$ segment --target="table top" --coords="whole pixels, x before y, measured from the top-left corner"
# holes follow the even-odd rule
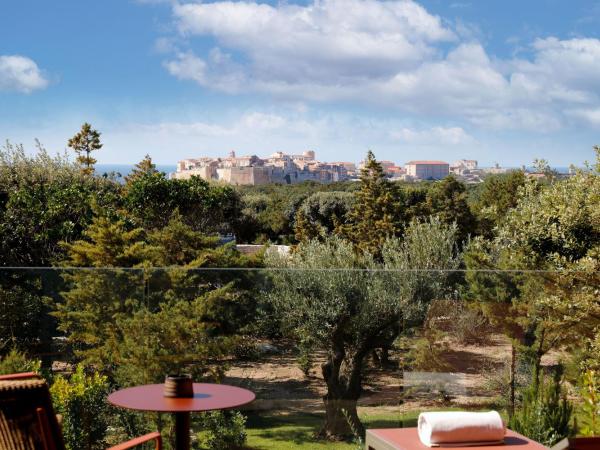
[[[431,450],[431,448],[423,444],[418,437],[417,428],[411,428],[385,429],[371,429],[367,430],[367,444],[370,439],[382,442],[383,446],[373,448],[387,448],[399,450]],[[546,450],[546,447],[523,436],[507,428],[504,444],[469,447],[452,447],[452,450],[474,450],[479,449],[483,450],[498,449],[505,449],[511,447],[521,450]]]
[[[125,389],[114,392],[108,396],[108,402],[116,406],[134,410],[162,412],[196,412],[229,409],[245,405],[255,400],[255,394],[247,389],[222,384],[200,383],[194,383],[194,397],[184,398],[174,398],[164,397],[163,392],[164,384],[143,385]]]

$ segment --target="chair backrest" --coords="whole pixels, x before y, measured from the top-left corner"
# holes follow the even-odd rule
[[[48,386],[45,381],[37,377],[25,378],[17,376],[0,379],[0,449],[5,450],[65,450],[62,434],[55,414],[52,405]]]

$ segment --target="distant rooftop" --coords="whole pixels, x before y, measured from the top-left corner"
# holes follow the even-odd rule
[[[416,161],[410,161],[405,164],[408,165],[448,165],[448,163],[443,161],[430,161],[422,160],[418,160]]]

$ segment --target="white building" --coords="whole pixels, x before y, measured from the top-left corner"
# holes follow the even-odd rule
[[[439,161],[410,161],[405,164],[406,175],[416,179],[427,180],[435,180],[442,179],[449,175],[449,165],[447,162]]]

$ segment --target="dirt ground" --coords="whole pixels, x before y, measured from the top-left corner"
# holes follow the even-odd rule
[[[363,386],[364,391],[359,401],[359,412],[367,414],[374,412],[403,412],[430,407],[483,408],[490,405],[495,395],[489,386],[505,371],[510,359],[510,342],[501,335],[493,335],[489,344],[484,346],[451,344],[443,356],[449,367],[448,371],[441,374],[406,372],[403,377],[398,368],[382,369],[371,367],[367,372]],[[323,404],[321,398],[326,390],[319,367],[325,354],[317,354],[309,377],[305,377],[291,351],[283,350],[279,353],[263,358],[259,361],[237,362],[227,372],[224,382],[248,388],[258,394],[254,407],[258,409],[297,412],[322,412]],[[543,364],[553,364],[557,355],[548,355],[543,360]]]

